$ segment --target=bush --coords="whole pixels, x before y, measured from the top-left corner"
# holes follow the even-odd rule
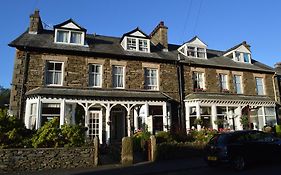
[[[192,157],[201,156],[203,153],[203,149],[204,151],[205,144],[193,143],[189,142],[183,143],[179,143],[175,142],[173,143],[162,143],[157,145],[157,154],[156,152],[157,158],[155,159],[160,160],[174,159],[183,158],[188,158]]]
[[[190,139],[191,137],[194,142],[205,143],[209,142],[209,140],[215,135],[213,134],[219,133],[215,130],[209,129],[203,129],[199,131],[195,130],[194,130],[189,133]]]
[[[32,138],[32,146],[36,148],[40,147],[40,148],[59,147],[63,146],[63,138],[60,131],[59,126],[59,119],[56,117],[50,121],[45,123],[42,127],[38,129],[36,133]]]
[[[276,125],[275,128],[276,135],[277,137],[281,137],[281,125]]]
[[[150,140],[151,133],[146,130],[144,131],[139,131],[134,134],[132,138],[133,142],[133,147],[134,151],[141,152],[145,151],[146,149],[147,142]]]
[[[30,139],[33,133],[33,131],[26,129],[23,122],[19,119],[15,117],[6,115],[8,114],[6,109],[0,109],[0,148],[12,148],[27,147],[31,147],[31,141]]]
[[[79,125],[63,125],[61,128],[61,132],[64,139],[64,147],[79,147],[85,144],[85,134],[86,128]]]
[[[59,119],[55,117],[50,121],[45,123],[36,133],[33,137],[32,140],[32,144],[35,148],[39,147],[43,148],[58,147],[72,147],[83,146],[85,143],[85,131],[86,131],[85,127],[84,127],[77,125],[65,125],[61,126],[61,130],[59,127]]]
[[[159,132],[155,135],[157,143],[157,144],[165,142],[173,142],[174,140],[170,132],[161,131]]]

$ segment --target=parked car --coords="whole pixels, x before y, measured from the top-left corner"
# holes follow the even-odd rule
[[[248,164],[259,161],[273,161],[281,159],[281,140],[268,133],[263,132],[254,130],[245,130],[243,131],[235,131],[217,134],[212,137],[209,142],[206,146],[205,151],[205,159],[209,166],[214,166],[226,163],[230,165],[237,170],[243,170]]]

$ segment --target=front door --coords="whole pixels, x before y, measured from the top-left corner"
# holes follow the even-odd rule
[[[111,141],[114,142],[120,142],[125,135],[125,113],[122,111],[112,111],[111,116],[112,120],[111,129]]]
[[[90,139],[93,139],[94,137],[98,137],[101,144],[102,142],[102,112],[100,111],[89,111],[88,126],[88,135]]]

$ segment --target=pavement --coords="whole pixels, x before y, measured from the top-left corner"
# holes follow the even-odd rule
[[[199,169],[207,166],[202,157],[197,157],[195,158],[181,159],[161,161],[157,162],[143,162],[135,164],[128,166],[124,166],[120,164],[102,165],[92,168],[86,168],[66,169],[44,170],[36,172],[21,172],[7,173],[10,175],[27,175],[25,174],[32,175],[93,175],[91,174],[98,175],[135,175],[154,175],[166,173],[171,172],[182,172],[191,169]]]

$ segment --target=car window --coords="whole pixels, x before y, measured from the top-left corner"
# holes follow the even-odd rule
[[[216,134],[218,135],[214,135],[212,139],[210,139],[209,144],[212,145],[221,145],[227,143],[228,139],[229,141],[229,136],[226,134]]]
[[[249,138],[250,141],[259,142],[271,142],[273,140],[273,136],[267,133],[259,132],[252,132],[254,133],[250,133],[248,134]]]

